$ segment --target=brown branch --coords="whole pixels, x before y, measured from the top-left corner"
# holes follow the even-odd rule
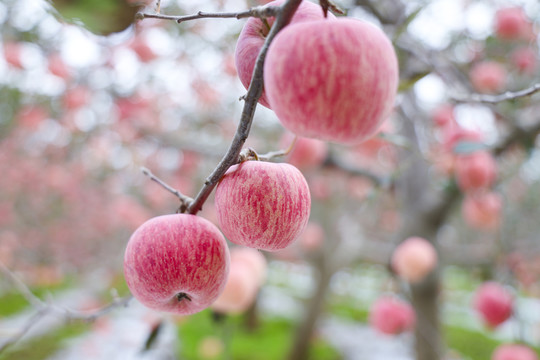
[[[258,100],[262,93],[263,89],[263,71],[264,61],[270,44],[277,33],[288,24],[294,13],[300,4],[302,0],[288,0],[280,6],[273,25],[257,58],[253,73],[252,80],[246,95],[244,106],[239,124],[233,140],[227,152],[214,170],[206,180],[205,183],[194,200],[187,209],[187,213],[195,214],[202,209],[202,206],[228,168],[238,162],[241,150],[249,134]]]
[[[502,94],[495,95],[472,94],[465,96],[453,96],[452,99],[457,102],[476,103],[484,103],[495,104],[506,101],[513,100],[524,97],[530,96],[540,91],[540,82],[530,87],[519,91],[513,92],[508,91]]]
[[[145,167],[141,167],[141,171],[153,181],[157,183],[165,189],[180,199],[181,205],[180,209],[182,213],[189,205],[193,200],[193,199],[183,194],[179,191],[175,189],[153,174],[149,169]]]
[[[141,20],[148,18],[167,20],[172,20],[178,23],[206,18],[232,18],[239,19],[251,17],[256,17],[262,19],[276,16],[280,12],[280,7],[274,6],[258,6],[245,11],[237,12],[222,12],[216,13],[199,11],[195,14],[179,16],[175,16],[160,14],[159,12],[152,14],[140,12],[136,14],[136,19]]]

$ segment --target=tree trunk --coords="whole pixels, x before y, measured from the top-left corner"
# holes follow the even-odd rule
[[[301,324],[297,329],[290,353],[288,359],[291,360],[307,360],[309,356],[310,343],[312,338],[317,321],[322,310],[333,272],[328,267],[323,264],[319,263],[320,266],[316,267],[319,271],[317,285],[315,292],[310,298],[310,301]]]

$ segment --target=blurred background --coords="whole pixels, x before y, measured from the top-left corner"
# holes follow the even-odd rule
[[[208,19],[181,23],[148,19],[132,23],[139,5],[154,13],[155,3],[140,4],[127,0],[2,0],[0,8],[0,359],[359,359],[371,360],[496,359],[533,360],[532,353],[540,350],[540,224],[540,152],[537,136],[540,131],[540,93],[516,97],[518,90],[540,88],[539,32],[540,5],[537,1],[453,0],[343,0],[335,2],[351,16],[380,26],[394,43],[400,64],[400,88],[395,110],[375,137],[354,148],[299,138],[289,156],[274,160],[290,162],[303,171],[312,193],[312,213],[306,233],[289,248],[275,253],[256,253],[261,278],[236,279],[235,298],[224,300],[220,306],[186,318],[155,312],[123,297],[129,293],[122,274],[123,251],[132,232],[150,217],[176,212],[179,200],[140,172],[143,166],[184,194],[194,197],[229,145],[236,130],[246,91],[237,77],[234,58],[235,42],[246,20]],[[425,238],[438,253],[432,265],[420,272],[418,281],[398,272],[390,260],[399,244],[411,236]],[[259,105],[247,145],[262,153],[287,148],[292,141],[271,110]],[[202,1],[162,0],[161,13],[173,15],[243,10],[260,3],[236,0]],[[199,215],[216,222],[212,197]],[[517,358],[497,357],[496,351],[509,344],[525,345],[506,349]],[[422,263],[430,255],[413,255],[412,264]],[[98,309],[117,302],[107,313]],[[486,281],[498,287],[483,291]]]

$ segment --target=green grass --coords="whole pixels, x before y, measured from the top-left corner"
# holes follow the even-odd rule
[[[91,325],[79,322],[70,324],[50,332],[41,337],[30,340],[27,342],[15,344],[0,355],[0,360],[42,360],[51,356],[58,351],[63,348],[66,340],[83,333],[89,330]]]
[[[0,318],[9,316],[17,313],[29,307],[30,306],[28,302],[25,297],[15,290],[11,291],[12,292],[5,293],[0,296]],[[59,290],[64,289],[69,285],[65,284],[61,284],[56,286],[50,287],[45,287],[35,288],[31,289],[32,293],[38,297],[43,299],[45,295],[49,293],[53,293]]]
[[[226,355],[227,349],[210,359],[258,360],[269,360],[284,359],[291,347],[295,324],[287,320],[274,318],[268,318],[260,319],[260,326],[253,332],[247,331],[243,325],[242,316],[231,317],[215,322],[210,311],[204,311],[190,317],[178,327],[180,339],[179,350],[182,359],[190,360],[203,359],[200,351],[201,343],[210,337],[223,342],[230,340],[229,350],[230,356]],[[338,352],[320,339],[313,339],[310,353],[314,360],[324,360],[340,359]]]

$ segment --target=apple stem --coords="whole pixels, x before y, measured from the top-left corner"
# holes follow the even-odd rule
[[[176,297],[179,303],[185,299],[189,301],[192,301],[191,297],[187,294],[183,292],[181,292],[177,294]]]

